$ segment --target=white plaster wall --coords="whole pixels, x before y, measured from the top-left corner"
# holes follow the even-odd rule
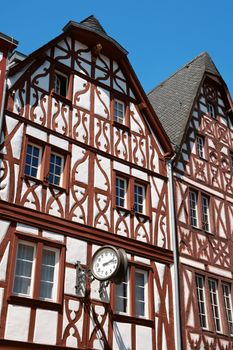
[[[26,132],[26,134],[34,137],[45,142],[47,141],[47,133],[37,128],[33,127],[29,125],[27,125]]]
[[[131,324],[115,322],[113,324],[113,350],[131,350],[132,346],[131,341]],[[145,348],[144,348],[145,350],[147,349]]]
[[[86,93],[80,94],[78,97],[79,100],[74,102],[75,104],[76,105],[84,108],[88,110],[90,110],[90,86]],[[76,75],[74,77],[74,85],[73,96],[78,92],[85,90],[86,85],[88,84],[86,80]]]
[[[35,72],[31,75],[31,81],[38,75],[42,75],[40,74],[44,75],[40,77],[37,77],[35,82],[33,83],[37,86],[47,91],[49,90],[49,73],[48,73],[45,75],[46,70],[48,70],[50,66],[50,62],[46,61],[41,65],[41,66],[37,68]]]
[[[1,243],[5,236],[10,225],[10,222],[9,221],[1,220],[0,221],[0,243]]]
[[[15,305],[10,305],[8,306],[6,323],[5,336],[6,339],[23,341],[27,341],[28,337],[29,324],[30,318],[30,310],[32,310],[28,307],[19,306]]]
[[[20,223],[17,223],[16,228],[16,230],[22,232],[31,234],[38,235],[38,228],[31,226]]]
[[[54,345],[56,344],[57,326],[58,313],[55,311],[37,309],[36,313],[35,326],[34,337],[33,341],[36,343],[49,344]]]
[[[52,232],[45,230],[42,232],[42,236],[51,240],[60,242],[64,242],[64,237],[63,235]]]
[[[50,144],[55,145],[55,146],[65,150],[68,150],[69,142],[63,139],[62,139],[59,137],[52,135],[51,136],[50,134],[49,139]]]
[[[74,268],[70,268],[66,267],[65,272],[65,281],[64,290],[65,294],[76,295],[76,288],[75,290],[76,282],[76,269]],[[84,291],[84,288],[83,289]]]
[[[66,258],[66,262],[73,264],[76,264],[77,261],[80,261],[81,264],[86,264],[87,258],[87,243],[84,241],[68,237],[67,238],[67,245]]]
[[[148,350],[152,349],[152,330],[151,328],[137,325],[136,328],[136,349],[139,350]]]
[[[5,281],[6,277],[7,267],[8,263],[8,259],[10,243],[9,241],[8,243],[2,258],[1,260],[0,267],[0,281]]]
[[[109,120],[110,110],[110,95],[108,91],[100,87],[98,87],[98,96],[95,90],[95,100],[94,109],[94,113],[99,115],[105,118],[108,118]]]
[[[4,289],[5,288],[0,288],[0,315],[1,317],[3,303]],[[1,323],[0,321],[0,325],[1,327]]]
[[[113,169],[119,171],[123,173],[130,174],[130,167],[126,165],[116,161],[114,161],[113,164]]]

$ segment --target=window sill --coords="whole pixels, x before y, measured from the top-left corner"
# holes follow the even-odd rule
[[[112,315],[113,322],[114,321],[115,321],[123,323],[128,323],[142,325],[150,327],[153,327],[154,325],[154,321],[151,320],[146,318],[141,317],[137,317],[121,314],[116,314],[116,313]]]
[[[130,210],[124,207],[118,206],[114,206],[114,210],[115,209],[118,211],[123,211],[128,214],[132,213],[131,212]]]
[[[126,125],[118,122],[114,120],[113,122],[113,126],[114,126],[127,132],[130,134],[130,128]]]
[[[34,299],[29,297],[14,295],[10,295],[7,300],[9,304],[14,304],[26,306],[32,306],[38,308],[53,310],[60,311],[62,310],[62,304],[57,302],[44,300],[38,299]]]
[[[142,213],[134,211],[133,210],[134,215],[139,218],[143,218],[143,219],[151,221],[151,217],[149,215]]]
[[[21,179],[27,180],[29,181],[33,181],[37,183],[38,185],[42,185],[46,187],[53,188],[62,192],[67,192],[69,191],[65,188],[61,186],[54,184],[49,183],[48,181],[44,179],[44,180],[39,179],[25,174],[22,177],[21,175]]]
[[[54,92],[52,93],[52,97],[54,97],[54,98],[59,100],[63,103],[67,105],[72,106],[72,101],[68,98],[58,94]]]

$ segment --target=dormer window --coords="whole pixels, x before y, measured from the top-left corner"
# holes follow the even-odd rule
[[[207,103],[207,109],[209,114],[212,118],[216,118],[215,106],[213,104],[209,103]]]
[[[64,74],[59,72],[55,72],[54,85],[54,92],[59,95],[65,97],[67,97],[68,85],[68,77]]]

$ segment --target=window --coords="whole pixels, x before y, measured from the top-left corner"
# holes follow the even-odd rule
[[[51,149],[51,146],[45,144],[43,148],[35,144],[28,142],[26,149],[26,153],[24,169],[24,175],[29,176],[44,182],[45,186],[49,184],[64,187],[64,177],[63,175],[64,171],[68,166],[67,157],[60,154],[54,152],[54,148]]]
[[[135,275],[135,300],[136,316],[139,317],[145,317],[146,315],[146,295],[147,277],[146,272],[138,270],[136,270]]]
[[[200,326],[204,329],[208,329],[217,332],[221,332],[228,329],[227,334],[233,335],[233,324],[232,309],[231,288],[230,284],[222,281],[211,278],[207,278],[205,283],[205,276],[196,275],[196,284],[197,300],[199,312]],[[220,312],[220,306],[219,302],[221,299],[222,305],[222,309],[226,308],[225,309],[225,314]],[[206,309],[213,310],[211,314],[207,313]],[[208,293],[205,287],[209,286]],[[218,290],[218,285],[222,287],[222,288]]]
[[[218,300],[217,291],[217,284],[216,280],[210,279],[209,280],[210,299],[212,309],[215,326],[216,331],[219,332],[221,331],[220,315],[219,310]]]
[[[197,215],[197,196],[196,192],[192,191],[190,191],[190,214],[191,224],[193,227],[197,227],[198,226]]]
[[[141,213],[145,213],[145,186],[143,186],[139,184],[136,183],[134,186],[134,208],[135,212]]]
[[[67,95],[68,87],[68,77],[62,73],[58,72],[55,72],[54,85],[54,91],[55,93],[64,97],[68,96]]]
[[[127,187],[127,183],[126,179],[118,177],[116,177],[116,206],[119,206],[125,208],[126,206],[126,201]]]
[[[125,122],[125,104],[122,102],[118,100],[114,100],[114,120],[119,123],[122,124],[126,123]]]
[[[193,227],[201,229],[205,231],[206,232],[211,232],[211,222],[210,209],[211,209],[210,205],[210,201],[209,197],[199,191],[190,190],[189,194],[190,214],[190,223]]]
[[[197,136],[197,151],[198,155],[200,158],[204,158],[204,139],[203,137]]]
[[[230,335],[233,335],[233,322],[232,311],[231,294],[230,285],[225,283],[222,284],[222,288],[223,294],[225,307],[227,320],[229,332]]]
[[[14,295],[30,297],[50,301],[56,301],[57,297],[57,288],[59,257],[59,249],[54,248],[43,244],[36,244],[29,242],[19,240],[17,249],[15,267],[13,286],[13,293]],[[39,286],[38,291],[35,285],[38,279],[39,281]]]
[[[129,290],[128,292],[129,287],[128,280],[128,276],[125,276],[125,278],[122,282],[121,284],[116,285],[116,312],[119,313],[128,313],[128,306]]]
[[[130,316],[146,318],[148,317],[148,272],[144,270],[136,269],[131,268],[130,272],[122,283],[116,286],[115,293],[115,309],[117,313],[122,313],[127,314]],[[132,293],[133,290],[133,299],[130,299],[130,296]]]
[[[14,280],[13,292],[17,294],[23,294],[21,295],[31,296],[32,292],[32,278],[34,270],[35,250],[35,246],[36,245],[27,243],[27,244],[20,242],[18,245],[17,255],[16,260],[15,275]]]
[[[203,329],[207,328],[207,318],[206,313],[205,298],[204,279],[202,276],[196,276],[196,285],[197,297],[199,312],[200,324]]]
[[[60,186],[61,184],[63,169],[63,157],[60,156],[54,153],[51,153],[50,160],[49,179],[49,183],[52,184]]]
[[[209,114],[212,118],[216,118],[215,107],[214,105],[208,102],[207,103],[207,109]]]
[[[39,147],[32,144],[28,144],[27,147],[26,153],[25,170],[25,174],[29,176],[31,176],[37,178],[39,174],[39,168],[41,160],[41,150]]]
[[[202,229],[208,232],[210,231],[209,222],[209,199],[206,197],[202,195],[201,200],[202,198]]]

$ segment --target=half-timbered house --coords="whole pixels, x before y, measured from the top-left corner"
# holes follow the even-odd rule
[[[174,194],[175,204],[175,222],[179,261],[181,314],[181,322],[183,349],[232,349],[233,323],[232,306],[233,238],[233,137],[232,101],[225,83],[210,57],[207,53],[202,53],[149,93],[149,98],[173,145],[176,155],[173,164]]]
[[[175,348],[173,297],[173,256],[169,225],[167,174],[165,158],[172,155],[172,148],[127,58],[127,52],[107,34],[96,18],[92,16],[80,23],[69,22],[60,35],[28,56],[14,54],[10,60],[1,134],[0,156],[1,160],[0,209],[0,327],[1,349],[131,349],[162,350]],[[94,252],[101,246],[108,244],[125,250],[128,257],[128,270],[121,284],[101,285],[87,273],[86,279],[80,278],[79,269],[88,269]],[[221,223],[222,235],[221,242],[225,242],[225,222]],[[215,202],[215,210],[224,210],[219,202]],[[223,151],[228,169],[228,158],[224,146]],[[187,282],[190,275],[189,271],[184,270]],[[220,95],[221,103],[227,103]]]

